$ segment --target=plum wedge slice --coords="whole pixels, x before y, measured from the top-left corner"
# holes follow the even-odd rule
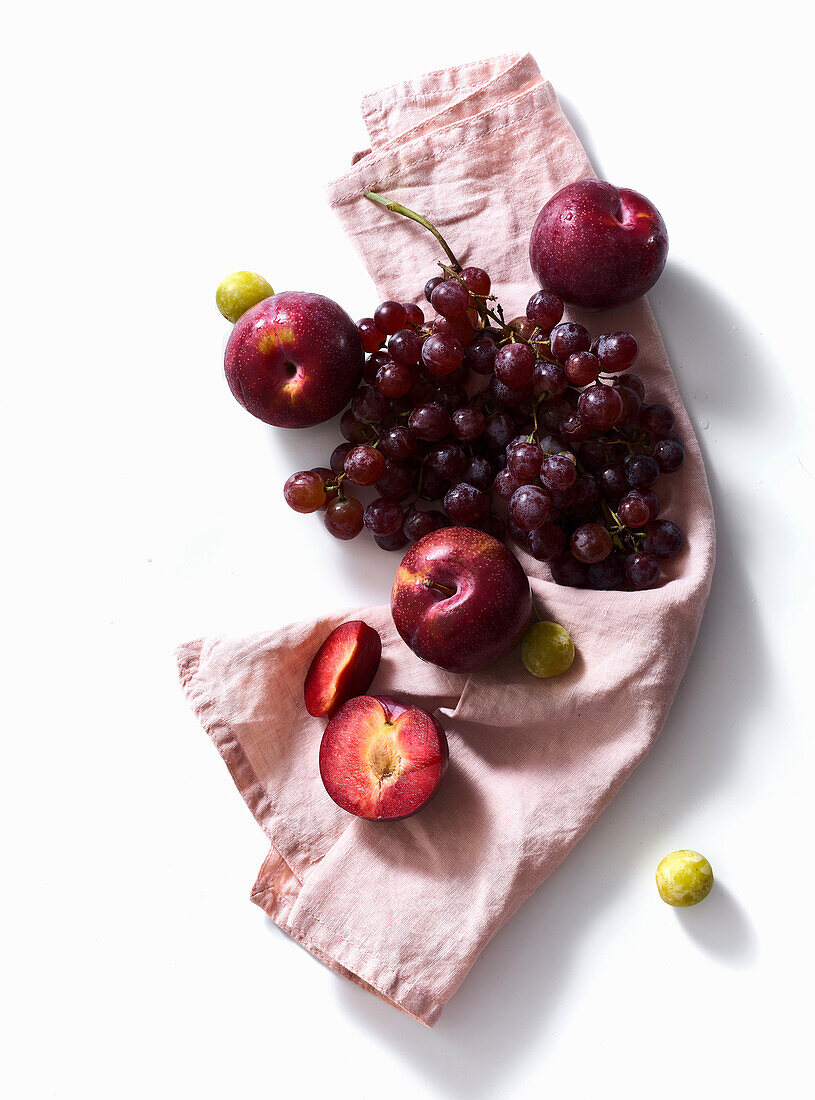
[[[306,708],[313,717],[331,716],[345,701],[367,691],[377,671],[381,656],[381,639],[377,631],[362,621],[355,620],[344,623],[334,629],[322,644],[312,661],[304,681],[304,697]]]

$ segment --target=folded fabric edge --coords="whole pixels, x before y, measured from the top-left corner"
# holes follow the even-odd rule
[[[266,834],[270,834],[264,822],[271,816],[269,802],[264,790],[230,726],[217,711],[212,699],[197,676],[204,640],[197,639],[177,647],[175,652],[181,688],[199,722],[211,739],[227,767],[235,785],[253,816]]]
[[[358,200],[367,189],[388,191],[397,186],[395,178],[405,163],[405,157],[414,149],[418,151],[409,158],[412,170],[447,156],[453,149],[478,146],[488,135],[515,125],[558,103],[552,84],[540,79],[509,99],[487,106],[465,119],[455,119],[427,133],[420,129],[400,136],[397,141],[355,156],[351,168],[328,184],[326,191],[329,206],[336,207]],[[458,131],[468,135],[457,140],[455,135]]]
[[[318,916],[297,903],[300,887],[291,870],[273,845],[260,870],[249,899],[260,908],[281,928],[320,962],[336,973],[425,1026],[432,1028],[440,1016],[443,1006],[376,957],[356,945],[329,932]]]
[[[293,912],[303,884],[273,843],[249,897],[283,930],[331,969],[426,1026],[433,1027],[443,1007],[425,992],[417,989],[410,980],[350,941],[329,936],[320,918],[301,905]],[[197,719],[216,747],[250,812],[269,838],[274,840],[264,822],[271,817],[271,809],[266,794],[228,722],[223,719],[197,675],[205,639],[197,639],[176,647],[175,655],[182,690]]]

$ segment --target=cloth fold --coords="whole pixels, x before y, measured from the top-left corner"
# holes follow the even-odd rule
[[[520,551],[541,614],[568,627],[579,654],[568,674],[538,682],[522,668],[516,652],[483,673],[454,675],[419,661],[398,637],[387,606],[354,609],[243,639],[191,641],[177,651],[182,686],[250,809],[273,843],[252,891],[252,899],[319,960],[431,1027],[486,943],[568,853],[650,748],[664,721],[692,651],[710,585],[714,559],[714,519],[701,457],[647,302],[641,301],[618,311],[573,317],[595,332],[630,328],[641,342],[637,369],[649,399],[672,407],[687,448],[683,471],[659,481],[664,514],[686,530],[686,549],[665,565],[666,583],[642,593],[566,589],[552,583],[548,568]],[[436,272],[437,246],[427,231],[366,201],[362,192],[375,189],[431,217],[462,260],[487,268],[508,316],[521,311],[534,287],[527,256],[529,233],[538,210],[565,182],[594,175],[584,151],[532,57],[511,55],[434,73],[366,97],[362,109],[372,145],[329,190],[330,201],[384,298],[418,302],[424,279]],[[377,823],[351,818],[327,797],[316,764],[324,723],[304,711],[301,686],[312,655],[333,627],[352,618],[365,620],[383,636],[383,660],[370,692],[406,698],[440,714],[450,742],[450,769],[436,797],[420,814],[403,822]]]

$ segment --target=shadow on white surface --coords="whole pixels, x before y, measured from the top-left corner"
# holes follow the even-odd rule
[[[564,114],[574,130],[588,157],[595,172],[600,179],[606,178],[602,170],[599,156],[597,149],[582,115],[568,97],[564,96],[560,90],[556,89],[557,97]]]
[[[416,1065],[445,1096],[483,1096],[517,1071],[519,1063],[534,1051],[539,1058],[566,1002],[577,997],[572,976],[598,917],[612,907],[635,878],[646,849],[655,866],[664,851],[649,852],[654,834],[682,831],[684,818],[719,791],[738,770],[749,715],[768,690],[767,657],[753,596],[739,552],[743,524],[749,523],[731,492],[722,488],[707,456],[717,524],[718,558],[712,591],[694,655],[665,728],[650,755],[623,788],[601,820],[485,950],[431,1033],[351,984],[337,980],[344,1013]],[[768,353],[756,334],[750,334],[722,297],[690,273],[669,266],[653,297],[669,352],[676,343],[675,371],[693,420],[699,425],[703,453],[709,413],[723,419],[736,418],[745,439],[760,431],[771,439],[782,423],[778,400],[762,383]],[[714,964],[743,969],[753,966],[760,948],[753,927],[731,892],[719,884],[704,905],[678,917],[686,933]],[[721,362],[739,366],[739,390],[734,396],[732,371],[716,370]],[[716,866],[716,850],[699,839],[699,845]],[[652,881],[635,895],[652,899]]]
[[[757,956],[757,941],[755,931],[747,915],[727,888],[718,882],[714,882],[713,888],[708,898],[698,906],[676,910],[677,918],[691,940],[703,951],[716,961],[738,968],[749,966]]]

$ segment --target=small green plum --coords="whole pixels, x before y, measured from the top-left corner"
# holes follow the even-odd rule
[[[571,636],[561,625],[550,621],[539,621],[532,624],[527,630],[521,642],[521,659],[527,670],[537,677],[546,678],[562,674],[570,668],[574,660],[575,650]]]
[[[216,304],[221,314],[232,323],[236,323],[243,314],[260,302],[273,295],[274,291],[268,281],[261,276],[249,271],[236,271],[224,278],[216,290]]]
[[[710,863],[698,852],[691,850],[678,850],[668,855],[659,863],[656,873],[656,883],[661,899],[673,907],[687,907],[697,904],[707,897],[713,885],[713,873]]]

